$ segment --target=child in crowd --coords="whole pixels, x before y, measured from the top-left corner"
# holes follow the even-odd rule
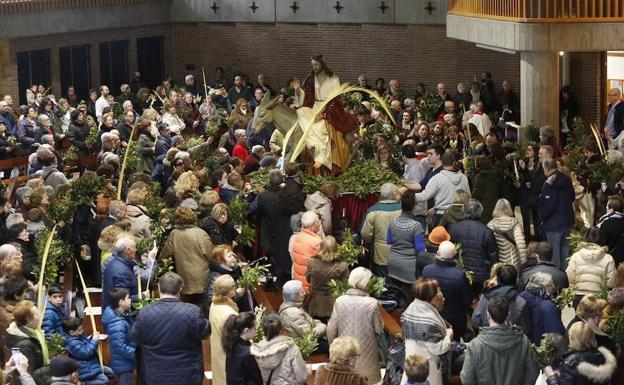
[[[63,321],[63,331],[68,334],[65,344],[65,349],[71,358],[80,362],[79,379],[83,385],[107,385],[114,374],[110,368],[105,366],[100,367],[98,356],[98,347],[100,339],[100,333],[94,332],[91,338],[84,336],[83,321],[74,317],[66,317]]]
[[[63,303],[63,291],[57,286],[50,286],[48,289],[48,299],[43,318],[42,329],[44,332],[47,339],[53,334],[56,333],[64,335],[62,324],[65,313]]]
[[[429,385],[427,379],[429,372],[429,363],[428,359],[422,356],[416,355],[407,356],[404,366],[405,373],[408,380],[404,385]]]
[[[132,385],[133,375],[133,371],[136,365],[135,354],[136,345],[130,336],[130,332],[132,328],[132,320],[129,314],[131,303],[130,294],[128,290],[124,288],[114,288],[110,290],[111,305],[104,310],[102,322],[109,337],[109,344],[111,356],[111,367],[117,377],[117,385]]]

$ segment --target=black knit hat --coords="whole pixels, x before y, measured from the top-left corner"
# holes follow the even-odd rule
[[[54,377],[63,377],[68,376],[75,372],[79,370],[79,363],[71,358],[63,356],[58,356],[51,360],[50,365],[50,375]]]

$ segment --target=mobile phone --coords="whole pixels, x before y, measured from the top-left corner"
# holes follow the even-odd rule
[[[14,363],[15,365],[19,365],[19,364],[22,354],[21,350],[22,349],[13,347],[12,349],[11,347],[11,359]]]

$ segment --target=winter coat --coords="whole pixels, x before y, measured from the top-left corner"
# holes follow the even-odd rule
[[[150,217],[147,214],[147,210],[145,206],[128,204],[126,207],[126,218],[128,218],[131,223],[131,230],[132,234],[139,238],[148,238],[151,236],[151,232],[150,227],[152,222]]]
[[[330,293],[329,282],[333,279],[339,280],[348,279],[349,273],[348,265],[341,261],[336,260],[332,261],[325,261],[317,256],[308,260],[306,275],[306,279],[310,286],[309,296],[311,296],[309,304],[309,314],[313,317],[319,317],[326,318],[330,317],[334,306],[335,299]]]
[[[41,173],[41,177],[45,185],[53,188],[55,192],[61,186],[70,184],[68,180],[62,172],[58,170],[58,166],[54,165],[52,166],[43,166]]]
[[[492,219],[487,225],[493,232],[495,237],[499,258],[501,262],[513,265],[520,272],[523,265],[526,261],[527,257],[527,253],[525,239],[522,227],[518,221],[512,217],[505,216]]]
[[[62,327],[62,321],[65,316],[64,311],[63,305],[59,306],[55,306],[49,301],[46,306],[41,327],[45,334],[46,338],[49,338],[52,334],[56,333],[64,335]]]
[[[504,179],[504,174],[492,166],[485,166],[478,170],[478,173],[475,175],[473,184],[472,197],[480,201],[483,207],[483,213],[481,217],[481,221],[486,224],[492,219],[492,214],[494,207],[499,199],[508,197],[508,193],[507,184]]]
[[[15,347],[20,349],[22,354],[28,359],[28,372],[32,374],[37,380],[38,374],[45,371],[43,354],[42,353],[42,347],[38,339],[34,336],[23,326],[19,327],[15,322],[11,322],[9,326],[6,330],[5,339],[5,346],[11,348]]]
[[[428,181],[425,188],[422,192],[414,194],[417,202],[429,201],[428,200],[433,198],[436,213],[443,214],[454,201],[454,193],[458,190],[470,191],[468,180],[465,175],[460,172],[458,172],[447,170],[442,170]]]
[[[29,154],[31,151],[31,147],[35,142],[36,131],[35,127],[35,123],[31,122],[28,119],[24,118],[18,121],[17,127],[16,136],[21,146],[20,151],[21,149],[22,154]]]
[[[461,244],[465,266],[466,270],[473,271],[475,282],[483,282],[489,278],[491,266],[499,260],[496,242],[493,232],[486,226],[478,220],[470,219],[464,219],[453,226],[450,233],[452,242]]]
[[[539,216],[542,223],[542,228],[546,231],[560,231],[571,228],[575,222],[573,203],[575,199],[574,189],[570,177],[558,171],[546,178],[539,200]]]
[[[323,336],[326,331],[326,326],[318,320],[314,320],[303,308],[302,303],[293,303],[283,302],[280,306],[278,312],[280,316],[283,328],[289,337],[294,338],[300,338],[305,335],[306,329],[310,328],[314,330],[315,336]]]
[[[210,353],[213,384],[226,384],[226,354],[223,348],[222,342],[223,328],[225,323],[230,316],[238,314],[238,309],[235,303],[229,299],[224,300],[220,298],[216,299],[214,298],[209,310],[209,317],[211,332],[210,337],[211,355]]]
[[[301,281],[305,290],[308,291],[309,285],[305,275],[306,274],[308,262],[310,258],[317,255],[320,247],[321,239],[318,235],[308,228],[304,228],[298,233],[294,235],[294,237],[291,249],[291,255],[293,263],[293,278]]]
[[[136,153],[140,156],[137,165],[137,172],[142,173],[151,174],[155,166],[156,157],[155,152],[155,139],[148,133],[141,133],[138,139],[136,147]]]
[[[319,216],[322,226],[324,234],[328,235],[332,235],[332,204],[330,200],[326,197],[319,191],[316,191],[315,193],[308,195],[306,199],[304,204],[307,211],[314,211]]]
[[[240,339],[234,345],[231,352],[226,356],[226,369],[227,385],[264,385],[261,373],[255,358],[251,355],[250,350],[251,343]]]
[[[367,379],[349,366],[346,366],[330,363],[320,367],[316,373],[315,378],[315,385],[367,385]]]
[[[79,123],[76,121],[72,121],[68,129],[67,136],[66,136],[70,142],[72,144],[78,148],[82,153],[86,153],[88,150],[86,142],[87,137],[89,136],[90,130],[86,123]]]
[[[198,227],[189,225],[177,226],[170,234],[161,250],[160,258],[174,257],[176,272],[184,279],[184,285],[182,289],[182,295],[199,294],[203,293],[209,273],[209,261],[212,255],[213,245],[207,233]]]
[[[69,356],[79,362],[80,366],[78,373],[81,381],[90,380],[102,373],[99,363],[98,354],[98,347],[99,341],[95,340],[83,335],[77,336],[67,335],[65,342],[65,349]]]
[[[444,308],[440,313],[443,318],[453,324],[460,324],[465,328],[467,319],[467,315],[473,300],[473,296],[472,289],[464,272],[457,268],[454,261],[445,261],[436,259],[434,263],[427,266],[423,269],[423,277],[436,279],[445,298]]]
[[[377,203],[368,209],[364,217],[360,232],[363,239],[368,243],[373,245],[373,260],[376,265],[387,266],[390,253],[390,248],[387,242],[387,234],[388,228],[392,220],[398,217],[401,213],[400,203],[394,200],[385,200]]]
[[[530,337],[533,343],[539,346],[543,334],[548,333],[555,333],[564,335],[566,330],[561,320],[561,313],[552,298],[544,293],[531,290],[533,291],[523,291],[520,295],[526,302],[530,312],[532,324],[532,332]]]
[[[538,377],[539,368],[528,338],[518,329],[505,325],[499,326],[482,328],[478,336],[466,345],[464,364],[460,375],[461,383],[465,385],[533,385]]]
[[[606,280],[606,283],[609,288],[613,287],[615,276],[615,263],[611,255],[607,254],[602,247],[592,243],[584,243],[581,249],[579,250],[570,257],[566,271],[570,285],[576,285],[576,295],[596,294],[601,291],[603,280]]]
[[[131,336],[132,322],[132,318],[126,314],[122,314],[108,306],[102,316],[102,323],[109,338],[109,345],[111,361],[110,364],[111,369],[117,374],[132,372],[136,366],[135,352],[136,346]]]
[[[379,306],[376,299],[370,297],[368,293],[357,289],[351,288],[343,295],[336,299],[333,311],[327,326],[327,337],[330,344],[336,337],[349,336],[357,340],[360,345],[360,355],[355,368],[356,372],[366,376],[368,385],[375,384],[381,380],[379,353],[377,343],[377,336],[383,332],[383,323],[379,311]]]
[[[200,227],[208,234],[213,245],[232,244],[238,234],[233,225],[230,221],[226,221],[226,223],[222,224],[218,222],[211,217],[203,219],[200,223]]]
[[[138,291],[137,277],[133,270],[137,263],[136,261],[130,260],[124,256],[114,252],[111,257],[107,258],[106,262],[103,267],[102,289],[103,293],[102,298],[102,307],[106,307],[111,305],[110,293],[108,292],[113,288],[124,288],[129,290],[132,300],[137,301]]]
[[[272,185],[258,195],[257,213],[260,218],[260,235],[262,248],[267,251],[273,257],[274,265],[278,274],[287,275],[291,274],[292,264],[291,258],[288,252],[288,245],[292,230],[290,223],[290,216],[281,209],[279,197],[280,187]]]
[[[463,204],[452,204],[447,210],[441,219],[439,225],[445,227],[449,232],[453,225],[466,218]]]
[[[413,283],[416,279],[416,259],[418,254],[425,250],[424,231],[420,223],[413,218],[410,213],[402,212],[400,216],[391,221],[387,233],[387,243],[390,247],[390,256],[388,262],[388,276],[405,283]]]
[[[171,137],[162,135],[159,135],[156,142],[155,153],[155,157],[157,158],[161,156],[165,155],[172,146],[172,142]]]
[[[490,300],[495,297],[500,296],[504,297],[509,303],[509,312],[507,320],[511,324],[519,326],[527,336],[532,336],[532,326],[531,313],[526,300],[520,295],[514,286],[502,285],[498,285],[485,290],[481,295],[477,306],[472,315],[472,323],[475,327],[482,328],[490,325],[487,316],[487,307]]]
[[[200,384],[203,378],[202,340],[206,338],[210,332],[210,326],[208,322],[203,316],[197,306],[183,302],[175,298],[163,298],[158,301],[143,308],[139,313],[135,321],[132,331],[132,335],[137,346],[141,346],[144,382],[151,385],[171,385]]]
[[[240,267],[233,270],[227,269],[222,265],[214,261],[210,261],[209,266],[210,272],[203,293],[203,298],[202,309],[208,314],[214,294],[214,283],[219,276],[226,274],[230,275],[236,282],[242,273]],[[246,296],[238,298],[235,301],[240,311],[245,311],[250,310],[249,307]]]
[[[608,247],[608,251],[613,257],[616,263],[616,265],[624,261],[624,219],[621,213],[611,213],[604,216],[610,216],[609,218],[603,221],[599,224],[599,244]]]
[[[270,342],[265,339],[253,345],[250,350],[252,355],[255,357],[261,372],[263,384],[276,385],[301,385],[306,384],[308,375],[306,363],[303,359],[301,354],[293,339],[287,336],[275,336]],[[270,376],[272,381],[268,382]]]
[[[451,341],[446,332],[446,325],[444,320],[435,308],[429,303],[415,298],[401,316],[401,321],[405,343],[405,353],[406,357],[416,354],[426,358],[429,362],[429,374],[427,380],[432,385],[443,385],[443,381],[444,373],[448,374],[448,369],[447,360],[445,356],[451,347]],[[407,377],[404,373],[402,383],[407,382]]]
[[[519,287],[522,291],[525,288],[531,276],[532,276],[539,272],[545,273],[549,275],[553,278],[554,283],[558,293],[563,289],[569,287],[568,278],[566,273],[560,270],[557,266],[550,262],[541,261],[536,264],[532,266],[526,268],[521,274],[519,280]]]
[[[553,376],[547,379],[547,385],[598,385],[609,384],[611,378],[617,368],[617,361],[614,355],[605,347],[598,347],[597,349],[593,349],[582,351],[569,351],[563,356],[563,360],[559,368],[559,377]]]

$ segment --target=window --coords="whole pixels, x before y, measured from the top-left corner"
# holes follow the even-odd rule
[[[91,86],[90,55],[90,49],[89,45],[80,45],[82,46],[66,47],[60,48],[59,52],[60,60],[60,68],[62,95],[66,95],[67,88],[73,84],[78,100],[88,100],[88,92]]]
[[[109,86],[110,91],[115,95],[119,93],[121,84],[128,83],[129,79],[128,60],[128,40],[122,40],[120,41],[116,41],[100,43],[99,47],[100,51],[100,63],[101,83]]]
[[[153,89],[160,84],[164,77],[164,65],[163,42],[163,36],[157,36],[153,37],[137,38],[137,45],[138,70],[141,74],[142,81],[146,83],[147,86]]]
[[[19,104],[26,104],[26,91],[30,86],[32,84],[42,84],[46,87],[50,87],[50,62],[49,58],[50,54],[50,50],[38,50],[34,51],[21,52],[17,53],[18,76],[19,92]],[[57,91],[56,95],[61,95]]]

